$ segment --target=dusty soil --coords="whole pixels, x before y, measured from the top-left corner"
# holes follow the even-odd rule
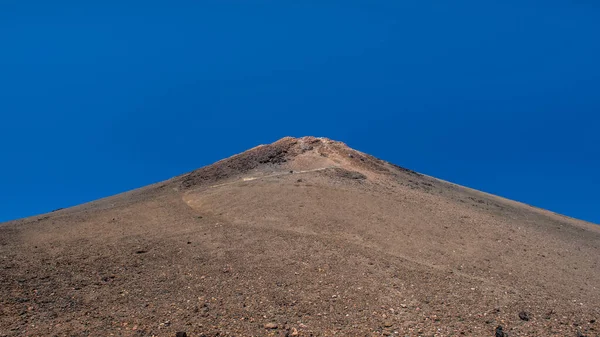
[[[261,146],[171,180],[80,206],[0,225],[0,336],[176,336],[177,331],[196,336],[600,336],[600,227],[425,176],[380,160],[323,137],[286,138],[269,145]]]

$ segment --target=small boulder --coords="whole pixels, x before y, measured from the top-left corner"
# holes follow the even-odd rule
[[[279,326],[275,323],[266,323],[265,325],[264,323],[264,328],[267,329],[277,329],[278,327]]]
[[[495,331],[495,337],[506,337],[506,335],[503,330],[503,327],[502,326],[498,326]]]
[[[519,318],[524,321],[529,321],[531,317],[530,318],[530,313],[529,313],[526,311],[521,311],[519,314]]]

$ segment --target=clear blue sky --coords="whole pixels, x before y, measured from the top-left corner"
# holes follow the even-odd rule
[[[259,144],[272,142],[284,136],[316,135],[340,140],[357,149],[423,173],[600,224],[600,6],[597,1],[509,0],[437,1],[425,0],[403,1],[234,1],[144,2],[122,1],[4,1],[0,2],[0,222],[97,199],[176,176]]]

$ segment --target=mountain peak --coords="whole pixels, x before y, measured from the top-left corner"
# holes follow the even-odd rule
[[[31,331],[35,334],[76,335],[84,328],[94,335],[115,334],[114,309],[117,305],[121,316],[136,319],[123,323],[144,334],[174,335],[183,328],[192,336],[256,336],[271,333],[308,335],[332,335],[332,320],[339,335],[415,335],[456,335],[458,331],[475,336],[491,335],[499,322],[514,336],[576,335],[576,330],[591,335],[599,316],[600,227],[403,169],[324,137],[285,137],[271,144],[256,147],[174,179],[83,205],[0,225],[0,292],[4,311],[0,318],[0,335]],[[85,328],[77,318],[86,317]],[[22,311],[26,303],[33,309]],[[35,317],[35,328],[28,323]]]
[[[348,147],[345,143],[322,137],[305,136],[300,138],[290,137],[284,137],[270,144],[260,145],[238,154],[191,172],[182,177],[181,183],[184,188],[195,186],[235,177],[246,174],[251,171],[257,174],[276,171],[302,171],[332,168],[337,168],[359,173],[369,177],[375,177],[379,175],[390,173],[390,169],[394,169],[392,165],[376,158]]]

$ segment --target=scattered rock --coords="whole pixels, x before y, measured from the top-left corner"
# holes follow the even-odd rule
[[[264,323],[264,328],[267,329],[277,329],[278,327],[279,326],[275,323],[266,323],[265,325]]]
[[[303,153],[307,151],[313,150],[313,146],[310,145],[303,142],[300,144],[300,148],[302,152]]]
[[[201,317],[208,317],[210,309],[208,303],[204,303],[201,310]]]
[[[333,172],[339,177],[348,179],[363,180],[368,178],[360,172],[352,171],[340,168],[335,168],[334,167]]]
[[[583,334],[580,330],[577,330],[576,335],[578,337],[587,337],[587,336]]]
[[[495,337],[505,337],[508,336],[504,333],[503,328],[502,326],[498,326],[495,331]]]
[[[529,321],[531,317],[530,318],[530,313],[526,311],[521,311],[519,314],[519,318],[524,321]]]
[[[393,326],[393,322],[389,321],[385,321],[387,322],[384,322],[384,327],[388,328]]]
[[[298,336],[299,334],[298,330],[295,328],[291,328],[290,335],[291,336]]]
[[[285,138],[275,143],[257,147],[253,149],[211,165],[198,169],[178,178],[181,183],[181,187],[185,189],[195,186],[213,182],[224,179],[244,173],[265,165],[280,165],[288,161],[289,158],[295,155],[300,149],[294,146],[299,142],[295,139],[291,138]]]

